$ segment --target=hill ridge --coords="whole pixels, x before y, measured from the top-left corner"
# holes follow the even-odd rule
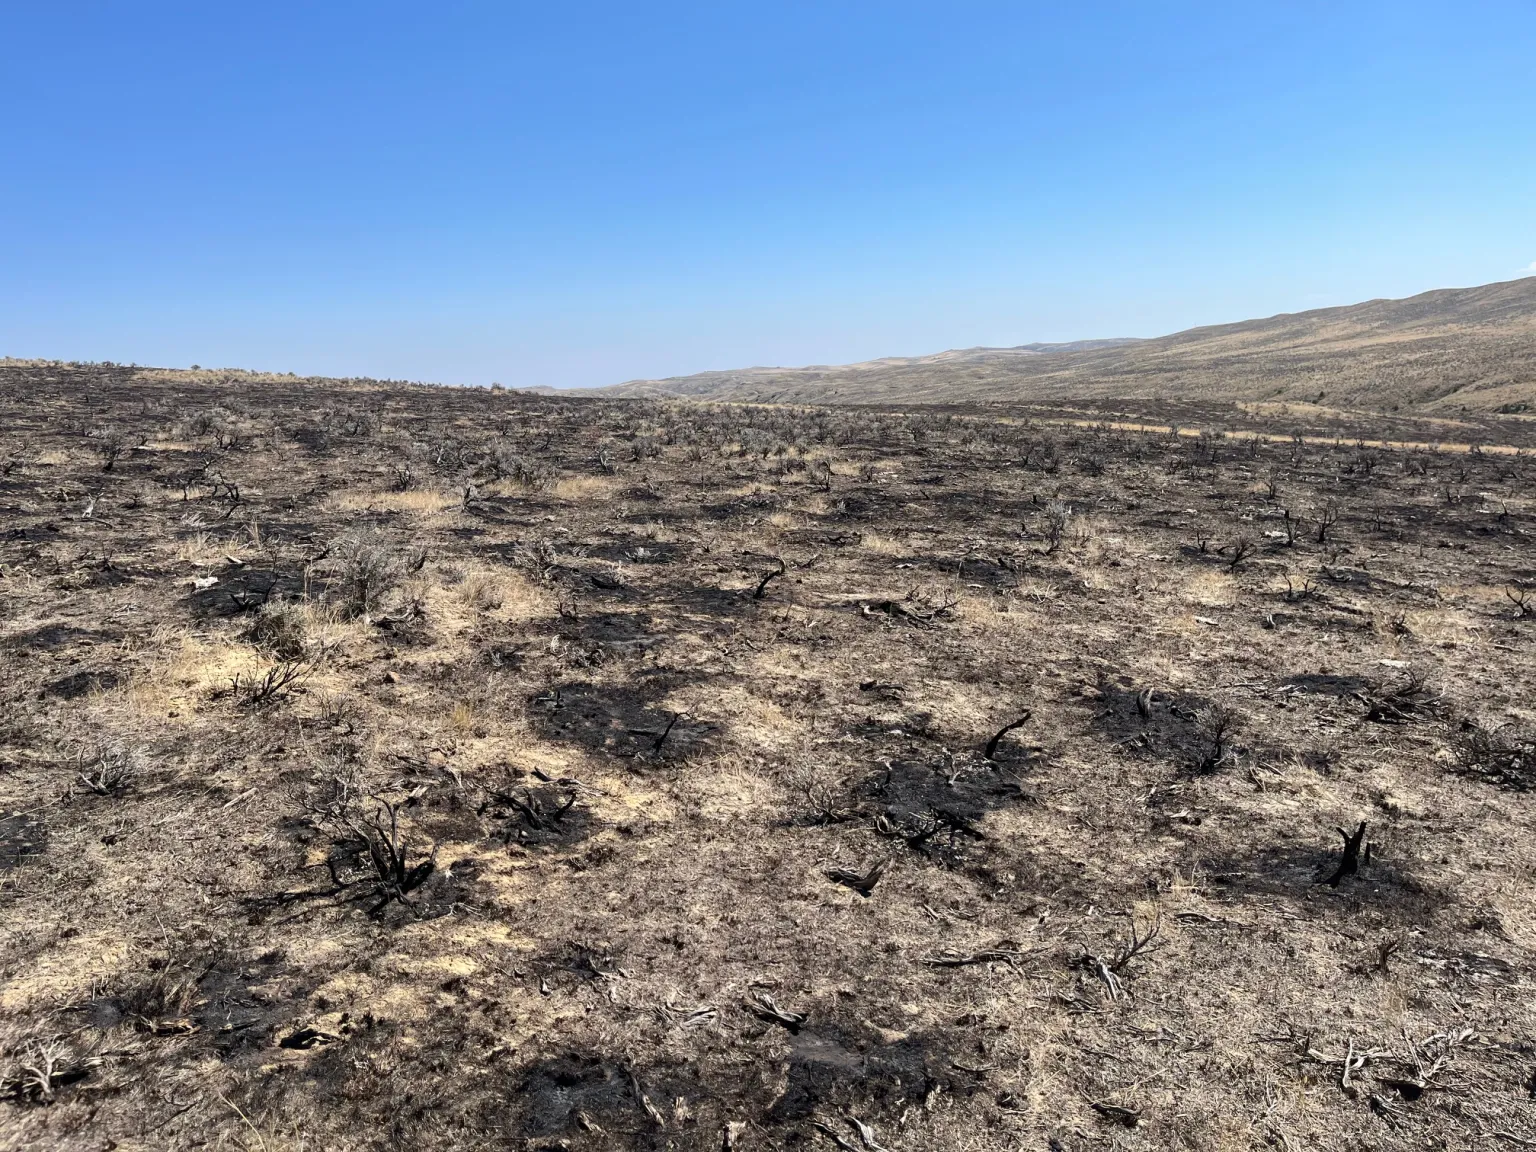
[[[925,403],[1119,398],[1190,399],[1240,401],[1329,399],[1360,408],[1386,410],[1456,408],[1509,412],[1536,408],[1536,276],[1466,288],[1433,289],[1404,299],[1383,298],[1187,329],[1161,336],[955,349],[913,357],[885,357],[851,364],[739,368],[657,379],[634,380],[592,391],[598,395],[745,401]]]

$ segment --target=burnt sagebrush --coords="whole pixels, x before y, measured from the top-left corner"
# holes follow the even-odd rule
[[[1201,751],[1198,766],[1199,772],[1214,772],[1227,761],[1232,753],[1231,740],[1242,725],[1242,719],[1238,712],[1226,705],[1212,704],[1199,713],[1197,719],[1197,732],[1201,742]]]

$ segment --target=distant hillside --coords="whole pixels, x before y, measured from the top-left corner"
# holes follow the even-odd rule
[[[658,380],[633,381],[599,390],[604,395],[785,402],[904,403],[1095,398],[1147,398],[1237,401],[1318,401],[1355,408],[1389,410],[1536,411],[1536,277],[1479,287],[1433,291],[1402,300],[1385,300],[1194,329],[1154,339],[1089,341],[959,350],[913,358],[890,358],[843,366],[742,369]]]

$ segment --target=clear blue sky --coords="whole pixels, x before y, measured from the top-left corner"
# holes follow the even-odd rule
[[[1063,3],[430,3],[49,3],[0,7],[0,354],[369,375],[470,383],[585,385],[746,365],[838,362],[967,346],[1159,333],[1197,324],[1511,278],[1536,271],[1536,4],[1375,2]]]

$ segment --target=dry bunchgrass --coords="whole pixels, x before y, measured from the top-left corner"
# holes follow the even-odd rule
[[[861,534],[861,546],[867,551],[876,555],[887,556],[903,555],[907,549],[899,538],[874,532],[865,532]]]
[[[387,510],[425,515],[432,515],[454,510],[462,506],[462,494],[426,489],[410,489],[402,491],[366,491],[346,490],[334,493],[329,497],[332,507],[342,512]]]
[[[1190,575],[1184,582],[1180,594],[1185,603],[1212,608],[1230,608],[1235,606],[1238,600],[1240,584],[1237,578],[1223,571],[1209,570],[1199,570]]]
[[[217,534],[209,530],[201,530],[184,537],[178,541],[172,555],[175,560],[197,566],[226,565],[232,560],[241,563],[246,562],[251,555],[251,541],[226,534]]]
[[[557,480],[547,488],[548,493],[561,501],[584,502],[602,502],[612,499],[621,487],[621,481],[613,477],[589,475],[585,476],[566,476]]]
[[[1400,619],[1408,635],[1426,643],[1439,644],[1463,643],[1473,639],[1480,628],[1479,622],[1463,610],[1451,608],[1414,610],[1401,614]],[[1393,618],[1394,629],[1398,618]]]
[[[1060,594],[1059,588],[1053,581],[1038,577],[1028,576],[1020,580],[1015,593],[1021,598],[1037,604],[1056,600]]]

